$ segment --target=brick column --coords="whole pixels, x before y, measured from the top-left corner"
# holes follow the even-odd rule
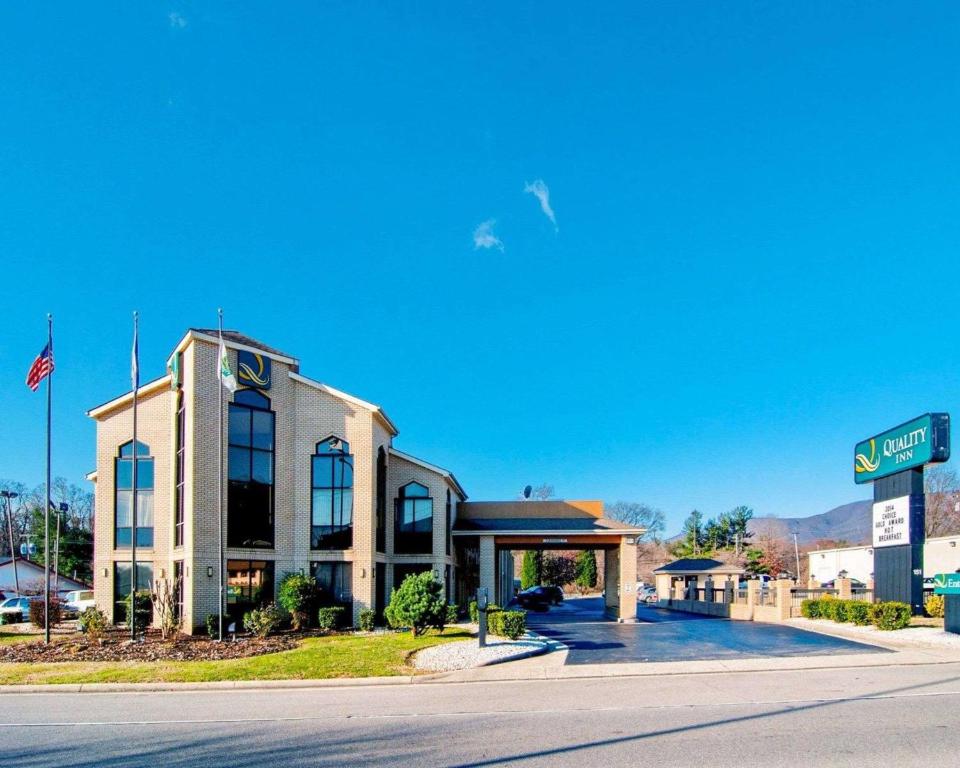
[[[838,591],[838,599],[852,599],[852,580],[848,578],[843,579],[839,578],[834,582]]]
[[[620,622],[632,623],[636,622],[637,602],[636,588],[637,576],[637,557],[636,544],[627,542],[635,542],[635,538],[623,536],[621,540],[619,552],[619,583],[620,587],[619,608],[619,618]]]
[[[487,589],[489,602],[495,602],[497,598],[497,589],[496,572],[497,568],[494,536],[480,536],[479,541],[479,587]]]
[[[773,583],[776,590],[777,610],[779,620],[789,619],[791,615],[792,597],[791,590],[793,586],[793,581],[789,579],[781,579]]]
[[[751,608],[759,604],[758,594],[762,585],[759,580],[747,580],[747,603]]]
[[[620,571],[619,562],[619,549],[607,549],[604,553],[604,593],[605,611],[611,618],[619,618],[619,598],[617,593],[619,585],[619,575]]]

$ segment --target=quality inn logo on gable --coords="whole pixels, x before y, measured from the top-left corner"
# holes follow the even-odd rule
[[[941,462],[949,460],[949,415],[944,413],[926,414],[857,444],[854,463],[856,483],[866,483],[908,469],[934,462]]]

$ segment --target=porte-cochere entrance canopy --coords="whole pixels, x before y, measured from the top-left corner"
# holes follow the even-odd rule
[[[457,519],[453,528],[453,537],[461,554],[460,563],[468,564],[463,575],[467,593],[472,594],[476,587],[485,587],[498,604],[504,605],[513,595],[513,572],[511,550],[528,549],[596,549],[604,551],[605,602],[608,615],[623,621],[634,621],[636,614],[636,542],[646,530],[603,517],[603,506],[601,501],[510,501],[506,502],[463,502],[457,506]]]

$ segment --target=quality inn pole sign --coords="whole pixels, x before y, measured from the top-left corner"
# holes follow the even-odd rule
[[[856,483],[860,484],[870,482],[889,475],[930,463],[947,461],[950,457],[949,424],[949,415],[945,413],[933,413],[921,416],[880,434],[862,441],[856,445],[854,466]]]

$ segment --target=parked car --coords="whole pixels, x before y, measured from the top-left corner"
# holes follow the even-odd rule
[[[519,592],[516,599],[519,605],[526,609],[547,611],[550,605],[557,603],[555,592],[552,591],[558,588],[540,586],[538,585]]]
[[[30,604],[34,598],[22,597],[12,597],[4,600],[0,605],[0,615],[19,615],[19,620],[22,621],[29,619],[29,610]]]
[[[68,592],[64,595],[62,609],[68,617],[74,617],[78,615],[88,608],[97,606],[94,599],[94,594],[92,590],[75,590]]]
[[[544,587],[553,599],[553,605],[560,605],[564,600],[564,593],[562,588],[558,586],[546,586]]]
[[[656,589],[657,588],[647,585],[638,590],[638,600],[642,602],[658,602],[658,594]]]

